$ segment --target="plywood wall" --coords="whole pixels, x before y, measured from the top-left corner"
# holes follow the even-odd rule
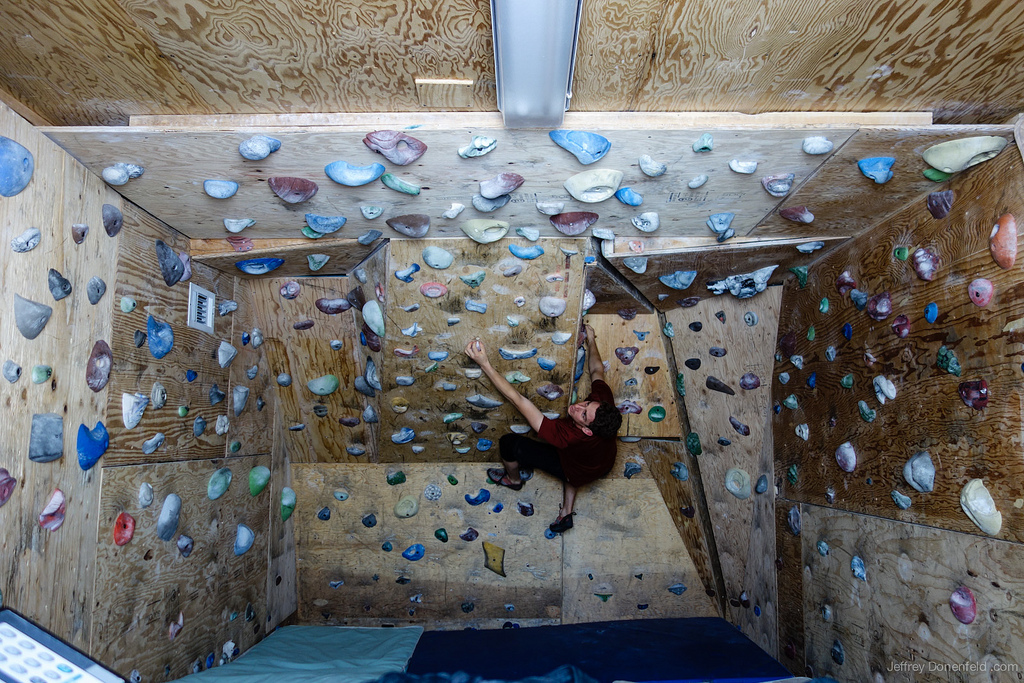
[[[418,93],[416,78],[469,79],[467,109],[495,111],[490,18],[486,3],[460,2],[396,3],[384,8],[349,2],[324,7],[308,1],[296,5],[222,6],[206,3],[187,13],[178,8],[111,2],[20,3],[3,9],[2,86],[46,118],[61,124],[119,125],[135,114],[221,114],[270,112],[423,112],[435,103]],[[1015,37],[1023,24],[1018,6],[1008,0],[979,5],[930,5],[920,0],[895,7],[881,1],[834,0],[813,7],[791,2],[766,7],[750,0],[729,8],[647,2],[584,4],[571,102],[575,111],[934,111],[942,122],[1002,122],[1014,112],[1021,92],[1011,70],[1022,54]]]
[[[514,423],[525,424],[518,412],[501,397],[484,375],[474,380],[466,376],[466,370],[478,367],[463,353],[467,343],[478,336],[486,345],[492,365],[502,375],[517,370],[530,378],[518,387],[544,411],[564,414],[570,396],[583,285],[583,240],[545,239],[536,242],[545,252],[535,260],[516,259],[508,249],[509,244],[529,247],[527,239],[506,239],[495,245],[481,245],[469,240],[404,240],[391,242],[386,278],[388,285],[382,374],[381,457],[383,461],[464,461],[470,458],[492,460],[493,454],[486,454],[488,440],[496,450],[499,437]],[[444,248],[454,256],[453,265],[442,271],[426,265],[421,255],[426,246]],[[538,307],[542,296],[563,300],[566,312],[557,317],[544,316]],[[465,399],[477,393],[504,403],[491,411],[470,405]],[[444,285],[448,292],[440,298],[427,298],[419,289],[429,281]],[[564,396],[549,401],[536,393],[545,384],[558,385]],[[406,426],[417,434],[408,444],[393,444],[391,436]],[[504,360],[498,352],[502,349],[537,353],[524,360]],[[465,434],[461,447],[471,447],[470,453],[458,453],[448,437],[449,432]],[[408,283],[396,278],[394,272],[408,268],[415,262],[420,268]],[[483,281],[474,288],[461,279],[483,271]],[[467,300],[487,304],[483,314],[466,309]],[[553,369],[547,372],[537,364],[540,357],[556,361]],[[571,336],[564,345],[551,341],[554,332]],[[428,358],[430,352],[448,353],[447,358],[436,363]],[[400,414],[392,408],[398,400],[408,402],[408,410]],[[412,386],[398,385],[397,376],[413,376]],[[478,436],[470,425],[477,421],[487,426]],[[463,416],[446,425],[443,418],[452,412]],[[401,357],[399,353],[419,349],[412,357]],[[507,276],[503,273],[518,266],[518,274]],[[423,330],[410,337],[415,323]],[[562,248],[577,253],[566,256]],[[522,306],[514,302],[522,296]]]
[[[954,204],[948,217],[935,220],[920,201],[858,242],[813,266],[806,290],[788,282],[779,336],[791,335],[806,363],[801,371],[785,356],[776,364],[772,395],[776,404],[793,394],[799,407],[782,407],[774,419],[777,470],[782,474],[795,465],[796,483],[782,477],[782,496],[824,505],[832,489],[834,504],[845,509],[969,533],[981,533],[960,509],[960,491],[971,478],[983,479],[1004,519],[1000,538],[1022,542],[1020,499],[1020,349],[1015,322],[1024,316],[1017,290],[1019,264],[1006,271],[995,265],[989,253],[988,238],[994,223],[1004,213],[1024,214],[1021,156],[1012,147],[996,158],[934,188],[954,191]],[[892,302],[892,314],[878,322],[836,290],[836,277],[848,270],[860,289],[873,296],[888,292]],[[937,472],[933,493],[919,494],[902,479],[905,461],[922,449],[930,452]],[[941,261],[934,281],[921,280],[908,262],[894,256],[898,247],[931,249]],[[983,411],[967,407],[957,394],[960,382],[986,380],[991,400]],[[990,278],[996,289],[992,301],[985,309],[972,303],[966,289],[975,278]],[[856,469],[849,475],[838,468],[834,455],[837,447],[849,440],[859,457]],[[963,368],[959,378],[936,367],[938,352],[943,345],[953,351]],[[880,405],[871,384],[876,376],[888,377],[896,387],[896,399]],[[900,338],[891,327],[898,314],[909,318],[910,333]],[[903,511],[890,498],[893,489],[911,498],[912,505]],[[925,305],[935,302],[939,315],[933,325],[925,320]],[[870,424],[859,415],[858,401],[877,414]],[[797,425],[808,424],[809,438],[805,441],[794,433]],[[837,349],[834,362],[825,358],[828,345]],[[852,389],[841,386],[841,379],[852,374]],[[822,298],[830,300],[828,313],[820,313]],[[783,371],[791,376],[788,385],[778,381]],[[846,340],[842,329],[849,323],[852,337]],[[817,384],[812,390],[807,383],[813,372]],[[813,326],[814,341],[807,339]]]
[[[0,466],[18,481],[10,498],[0,509],[0,590],[4,605],[16,609],[78,647],[88,649],[92,631],[92,571],[95,565],[95,546],[81,541],[92,536],[100,497],[99,466],[84,472],[79,465],[75,443],[80,424],[92,429],[99,420],[111,426],[105,414],[110,385],[98,392],[90,391],[85,380],[87,361],[96,341],[112,342],[111,322],[118,250],[125,233],[110,239],[102,228],[102,204],[122,205],[118,197],[99,180],[6,107],[0,106],[0,134],[26,147],[34,157],[34,174],[28,186],[18,195],[0,198],[0,221],[3,246],[0,250],[0,288],[6,294],[0,312],[0,364],[9,360],[21,367],[21,376],[14,384],[0,378],[0,400],[5,410],[0,435]],[[28,457],[33,414],[58,414],[63,422],[63,457],[48,463],[31,462]],[[39,336],[29,341],[18,332],[13,307],[15,294],[52,307],[52,316]],[[56,488],[62,491],[66,500],[65,524],[55,532],[42,528],[37,520]],[[47,271],[53,267],[72,283],[72,294],[55,302],[47,286]],[[27,253],[14,253],[9,242],[33,226],[41,231],[39,245]],[[108,291],[94,307],[86,295],[87,282],[94,276],[104,279]],[[89,231],[80,245],[73,242],[70,229],[74,223],[89,224]],[[52,376],[40,384],[33,383],[32,372],[36,365],[51,366]]]
[[[177,678],[193,672],[195,661],[205,670],[209,654],[218,663],[228,640],[243,651],[266,635],[267,610],[266,605],[269,518],[273,493],[270,486],[254,497],[250,492],[249,477],[252,467],[271,465],[270,456],[259,456],[104,468],[103,491],[95,538],[97,561],[91,608],[96,612],[91,651],[95,657],[118,672],[138,671],[145,679]],[[158,537],[158,522],[166,499],[171,493],[180,497],[181,508],[179,521],[170,541]],[[123,511],[135,519],[134,537],[122,547],[113,543],[114,522]],[[231,484],[223,495],[212,502],[208,496],[208,479],[221,467],[232,472]],[[242,523],[254,533],[256,539],[244,554],[236,554],[236,536]],[[139,501],[140,485],[150,483],[155,498],[150,506],[142,508]],[[193,548],[186,558],[177,545],[183,535],[192,538]],[[168,628],[182,618],[183,628],[171,639]]]
[[[1021,155],[1012,146],[993,159],[932,188],[954,193],[949,216],[934,218],[923,201],[914,202],[872,230],[813,264],[806,289],[792,279],[786,283],[772,388],[779,545],[779,590],[788,600],[779,617],[783,662],[798,672],[809,671],[855,682],[879,676],[918,681],[966,662],[994,680],[1013,680],[1020,674],[997,669],[1003,663],[1019,664],[1019,621],[1011,612],[1021,544],[1019,447],[1021,424],[1019,319],[1017,263],[1006,271],[994,263],[988,244],[993,225],[1002,214],[1024,212]],[[982,479],[1003,519],[995,539],[973,524],[961,507],[961,490],[970,479]],[[844,270],[869,297],[889,293],[893,312],[876,321],[837,290],[837,280]],[[918,451],[929,451],[936,470],[933,492],[918,492],[904,479],[904,463]],[[977,617],[970,625],[957,622],[949,606],[950,595],[963,585],[971,590],[977,602]],[[957,393],[961,382],[985,380],[989,398],[987,407],[970,408]],[[939,260],[931,282],[915,274],[912,255],[919,247],[931,250]],[[992,281],[996,294],[984,308],[970,301],[967,285],[979,277]],[[839,467],[834,452],[847,440],[855,447],[856,465],[849,474]],[[952,350],[961,365],[959,377],[936,366],[942,346]],[[872,386],[876,376],[892,380],[897,397],[882,404]],[[855,578],[850,564],[855,555],[865,562],[866,579]],[[901,338],[893,323],[900,314],[906,316],[909,332]],[[924,310],[934,304],[937,318],[929,324]],[[905,509],[896,503],[901,495],[910,501]],[[792,608],[801,595],[802,615]],[[795,431],[807,424],[807,440]],[[904,247],[912,258],[901,260]]]
[[[546,537],[544,531],[557,512],[561,497],[559,482],[539,471],[520,493],[492,485],[487,479],[484,465],[415,463],[370,465],[344,464],[293,464],[299,504],[295,512],[299,585],[299,619],[306,623],[365,625],[420,623],[432,628],[497,628],[510,623],[524,626],[624,618],[711,615],[714,609],[649,471],[626,480],[622,473],[625,461],[636,462],[636,452],[623,448],[613,474],[580,492],[574,529],[563,536]],[[504,577],[484,567],[484,541],[504,549]],[[394,504],[409,494],[418,500],[418,514],[405,520],[395,517]],[[401,553],[417,542],[424,547],[423,559],[407,560]],[[441,488],[441,498],[431,501],[424,493],[431,483]],[[679,596],[667,589],[679,582],[686,586]],[[490,494],[485,503],[472,505],[483,490]],[[460,538],[470,527],[479,534],[471,540]],[[441,528],[447,533],[447,542],[434,535]],[[401,471],[405,481],[388,484]]]
[[[692,436],[700,441],[699,467],[727,597],[727,617],[770,654],[777,652],[777,590],[771,565],[775,555],[774,516],[772,450],[769,420],[769,373],[781,298],[780,287],[771,287],[750,299],[737,299],[728,294],[699,302],[696,306],[676,309],[665,315],[676,332],[671,339],[678,372],[682,374],[686,393],[684,400]],[[725,487],[731,471],[742,471],[748,479],[746,495],[740,498]],[[743,389],[739,380],[749,373],[757,376],[761,384]],[[715,380],[727,386],[733,394],[711,388],[708,382]],[[757,481],[763,476],[768,489],[756,494]],[[756,315],[757,324],[747,325],[751,313]]]
[[[221,457],[225,454],[229,435],[216,435],[215,425],[218,415],[233,417],[231,397],[216,405],[211,404],[209,392],[215,383],[221,391],[230,392],[230,369],[220,367],[216,353],[222,340],[242,350],[241,334],[234,335],[231,315],[214,317],[214,335],[186,327],[189,282],[180,281],[169,288],[162,277],[155,249],[155,240],[161,240],[177,252],[188,252],[189,241],[139,208],[128,205],[125,211],[125,227],[116,285],[111,288],[113,327],[112,349],[114,358],[107,411],[111,434],[111,448],[106,459],[107,464],[126,464]],[[140,423],[132,429],[125,429],[122,414],[122,394],[140,393],[149,398],[154,382],[161,382],[167,393],[166,405],[158,410],[148,405]],[[148,318],[152,315],[155,319],[171,324],[174,335],[174,345],[166,357],[155,359],[147,342],[136,348],[135,332],[146,333]],[[218,303],[234,297],[234,277],[195,262],[191,281],[213,293]],[[143,454],[143,443],[158,433],[165,434],[166,442],[152,454]],[[207,422],[205,430],[198,438],[194,430],[195,420],[200,417]],[[126,314],[121,307],[122,299],[133,299],[137,307]],[[232,363],[245,363],[240,353]],[[189,409],[185,417],[178,414],[181,407]],[[195,372],[195,379],[189,382],[189,371]],[[254,409],[256,395],[251,397]]]

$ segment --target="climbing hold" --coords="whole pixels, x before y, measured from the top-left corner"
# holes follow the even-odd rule
[[[755,493],[761,494],[767,491],[768,485],[768,480],[766,475],[762,474],[758,479],[755,488]]]
[[[506,577],[503,564],[505,552],[504,548],[495,545],[487,541],[483,541],[482,545],[485,556],[485,567],[502,577]]]
[[[621,182],[623,175],[621,171],[609,169],[594,169],[575,174],[562,184],[572,197],[584,203],[597,203],[608,199],[613,195]]]
[[[723,242],[735,235],[735,230],[730,227],[735,215],[734,213],[726,212],[712,214],[706,221],[707,227],[718,236],[716,241]]]
[[[507,222],[490,219],[471,219],[460,224],[460,228],[468,237],[481,244],[488,244],[498,241],[506,235],[510,226]]]
[[[22,192],[31,180],[34,170],[34,157],[29,150],[17,142],[4,136],[0,136],[0,196],[7,197],[12,197]]]
[[[161,540],[168,541],[173,537],[177,529],[182,503],[181,499],[177,494],[171,493],[165,497],[157,523],[157,532],[158,536]]]
[[[664,407],[660,406],[654,406],[649,409],[648,414],[648,419],[653,422],[659,422],[665,419],[666,413]]]
[[[249,489],[252,497],[257,497],[266,487],[270,480],[271,472],[267,467],[261,465],[250,468],[249,477]]]
[[[729,468],[725,475],[725,486],[726,490],[740,500],[748,499],[751,495],[751,486],[749,474],[745,470],[738,468]]]
[[[12,250],[16,253],[25,253],[32,250],[39,244],[41,237],[41,231],[37,228],[31,227],[12,239],[11,244]]]
[[[254,275],[262,275],[270,272],[283,265],[284,261],[283,259],[272,257],[258,258],[239,261],[235,263],[236,268],[247,274]]]
[[[86,224],[77,223],[71,225],[72,240],[78,245],[82,244],[89,231],[89,226]]]
[[[1017,253],[1017,231],[1014,215],[1007,213],[1000,217],[990,233],[989,242],[990,252],[994,261],[1000,268],[1009,269],[1013,267]]]
[[[976,136],[951,140],[931,146],[922,153],[923,160],[934,168],[944,173],[952,174],[995,157],[1007,144],[1007,139],[1000,136]]]
[[[692,148],[695,153],[701,153],[713,151],[714,143],[713,136],[709,133],[704,133],[692,144]]]
[[[787,524],[790,531],[794,536],[799,536],[802,529],[802,520],[799,506],[792,506],[787,514]]]
[[[208,486],[207,495],[210,500],[215,500],[221,497],[227,491],[232,479],[232,471],[225,467],[217,470],[212,474],[208,482]]]
[[[905,510],[912,506],[912,500],[907,496],[896,490],[891,490],[890,495],[894,503],[901,509]]]
[[[706,379],[705,383],[707,388],[712,390],[721,392],[730,395],[735,395],[734,390],[722,381],[714,377],[709,375]]]
[[[758,163],[759,162],[752,160],[731,159],[728,164],[729,168],[736,173],[749,175],[755,173]]]
[[[307,388],[313,393],[319,396],[324,396],[332,394],[339,388],[340,384],[339,379],[334,375],[329,374],[310,380],[307,384]]]
[[[676,271],[670,274],[662,275],[658,277],[659,281],[666,286],[676,290],[681,290],[685,289],[691,285],[697,275],[697,271]]]
[[[970,298],[973,303],[980,307],[986,307],[991,301],[994,291],[993,283],[989,280],[984,278],[979,278],[972,281],[968,286],[968,293]]]
[[[958,392],[965,405],[976,410],[982,410],[987,406],[989,397],[986,379],[979,380],[960,383],[958,388]]]
[[[807,441],[809,437],[809,427],[805,422],[796,426],[794,430],[797,436],[801,438],[802,440]]]
[[[554,143],[573,154],[581,164],[587,165],[599,160],[610,150],[611,142],[606,138],[598,134],[584,131],[557,129],[549,132],[549,137]]]
[[[749,426],[741,422],[731,415],[728,420],[736,432],[743,436],[750,436],[750,431]]]
[[[231,344],[225,341],[221,341],[218,347],[217,356],[219,364],[221,368],[228,368],[238,353],[238,350]]]
[[[49,380],[52,375],[52,369],[49,365],[34,365],[30,376],[33,383],[40,384]]]
[[[234,542],[233,551],[236,556],[240,556],[244,554],[250,549],[254,542],[255,538],[254,532],[245,524],[239,523],[236,527],[236,538]]]
[[[23,298],[15,293],[14,309],[16,325],[23,336],[30,340],[35,339],[46,325],[52,313],[51,307]]]
[[[467,503],[473,506],[478,506],[490,500],[490,493],[487,489],[481,488],[476,495],[472,496],[465,494],[465,499]]]
[[[396,517],[403,519],[410,518],[418,513],[419,509],[419,505],[418,496],[409,493],[398,500],[394,507],[394,513]]]
[[[492,200],[505,195],[509,195],[521,186],[525,180],[523,176],[512,172],[506,172],[498,174],[494,178],[479,182],[480,194],[483,198]]]
[[[771,196],[779,198],[784,197],[791,191],[795,176],[793,173],[784,173],[762,177],[761,182],[762,186]]]
[[[954,352],[945,346],[941,346],[937,354],[937,366],[947,372],[956,376],[960,376],[961,372],[961,366]]]
[[[961,507],[970,519],[985,533],[991,535],[998,535],[1001,529],[1002,521],[1002,515],[996,507],[993,498],[981,479],[976,478],[969,481],[964,487],[960,496]]]
[[[78,431],[76,443],[76,448],[79,464],[83,472],[91,469],[105,452],[109,445],[109,434],[103,423],[98,421],[93,429],[89,430],[85,424],[81,424]],[[47,462],[57,458],[40,459],[41,452],[34,453],[38,457],[33,457],[33,446],[30,442],[30,459],[39,462]],[[37,415],[33,416],[32,433],[33,440],[37,437],[36,431],[37,427],[36,417],[46,417]],[[61,435],[58,443],[51,443],[50,447],[54,450],[59,446],[62,451],[63,443]],[[47,438],[51,439],[56,438],[57,434],[52,434]],[[40,448],[43,444],[35,443],[36,448]],[[53,421],[53,427],[57,427],[58,421]],[[55,457],[60,458],[62,452]],[[62,421],[58,422],[62,428]]]
[[[873,380],[873,386],[876,397],[880,404],[884,405],[886,400],[893,400],[896,395],[896,391],[895,386],[892,381],[883,376],[876,376]]]
[[[38,519],[40,526],[50,531],[57,531],[64,522],[66,512],[65,497],[62,491],[58,488],[53,491],[49,500],[39,516]]]
[[[425,549],[423,545],[418,543],[410,546],[404,551],[402,552],[402,556],[409,561],[416,561],[421,560],[425,553]]]
[[[808,269],[806,266],[795,266],[788,269],[797,276],[798,282],[801,289],[807,287]]]
[[[802,149],[806,154],[813,155],[825,154],[833,150],[833,143],[824,136],[811,136],[806,138],[802,142]]]
[[[938,257],[931,251],[922,247],[915,250],[911,258],[913,267],[918,277],[923,280],[928,281],[933,281],[936,276],[939,263]]]
[[[317,514],[318,519],[325,521],[329,521],[331,517],[331,512],[330,508],[325,506],[320,509]]]
[[[462,158],[473,158],[482,156],[495,149],[497,143],[496,139],[481,135],[473,136],[469,145],[459,148],[458,155]]]
[[[238,150],[240,155],[244,158],[250,160],[261,160],[281,148],[281,141],[271,137],[259,134],[242,141],[239,145]]]
[[[930,214],[936,219],[941,219],[946,217],[951,209],[954,198],[954,193],[951,189],[946,191],[934,192],[929,194],[926,201],[926,206]]]
[[[746,372],[740,379],[739,384],[742,389],[747,390],[753,390],[761,386],[760,378],[754,372]]]
[[[857,287],[857,283],[856,282],[848,271],[844,271],[836,278],[836,286],[841,296],[845,296],[850,291]]]
[[[630,187],[624,187],[617,190],[614,195],[620,202],[628,206],[640,206],[643,202],[643,197],[637,192]]]
[[[954,617],[960,622],[964,624],[971,624],[975,620],[977,613],[976,599],[972,591],[967,586],[959,586],[951,595],[949,599],[949,604]]]
[[[815,217],[806,206],[791,206],[780,210],[779,213],[780,217],[789,221],[802,224],[808,224],[812,223]],[[800,249],[799,245],[797,248]]]
[[[862,400],[858,402],[858,408],[860,415],[864,421],[870,423],[874,421],[876,417],[876,411],[870,408],[865,401]]]
[[[633,346],[633,347],[617,347],[614,352],[616,357],[625,365],[629,365],[634,359],[637,354],[641,350],[637,347]]]
[[[891,169],[896,159],[892,157],[873,157],[859,160],[857,163],[860,170],[864,176],[871,179],[878,184],[883,184],[890,180],[893,176]]]
[[[879,321],[885,320],[892,312],[892,306],[891,297],[887,291],[880,294],[874,295],[867,301],[866,310],[869,316],[873,319]]]
[[[113,540],[116,546],[123,546],[130,542],[134,534],[135,526],[135,519],[128,513],[122,510],[115,520],[113,534]]]
[[[686,446],[691,455],[697,456],[702,454],[702,448],[699,436],[694,432],[690,432],[686,438]]]

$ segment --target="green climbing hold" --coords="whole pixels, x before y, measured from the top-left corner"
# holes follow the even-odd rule
[[[686,446],[688,451],[695,456],[702,454],[702,447],[698,433],[692,432],[686,436]]]
[[[402,179],[390,173],[385,173],[379,178],[385,186],[396,191],[411,195],[419,195],[421,190],[420,186]]]
[[[663,334],[667,337],[674,338],[674,328],[672,322],[667,322],[663,329]]]
[[[813,325],[809,327],[807,334],[807,338],[809,341],[813,341],[815,339],[816,333],[814,326]]]
[[[213,473],[208,482],[208,497],[211,501],[219,498],[227,491],[232,479],[232,471],[228,468],[220,468]]]
[[[909,251],[907,247],[902,246],[894,248],[894,257],[898,260],[902,261],[906,261],[909,255]]]
[[[188,406],[179,406],[178,409],[178,413],[179,417],[185,417],[189,413],[189,409]]]
[[[599,598],[602,602],[607,602],[608,600],[611,596],[611,594],[603,593],[594,593],[595,596]]]
[[[648,413],[648,418],[653,422],[659,422],[665,419],[666,413],[665,408],[659,405],[651,407]]]
[[[685,396],[685,388],[684,377],[682,373],[677,373],[675,384],[676,389],[677,393],[681,396]]]
[[[791,394],[784,399],[783,403],[786,407],[794,410],[798,408],[798,401],[795,395]]]
[[[870,408],[865,401],[862,400],[858,402],[858,408],[861,416],[864,421],[870,423],[874,421],[876,417],[876,411]]]
[[[307,384],[308,389],[313,393],[320,396],[330,395],[339,388],[340,384],[338,377],[332,374],[327,374],[309,381]]]
[[[401,498],[394,506],[394,513],[396,517],[403,519],[412,517],[418,513],[419,507],[418,496],[410,494]]]
[[[849,389],[853,387],[853,374],[847,374],[841,378],[840,383],[842,387]]]
[[[440,367],[438,362],[433,362],[431,365],[427,366],[424,370],[425,373],[431,373],[436,371]]]
[[[959,362],[953,351],[945,346],[941,346],[938,352],[937,359],[937,364],[939,368],[944,370],[949,373],[959,377],[961,374],[961,367]]]
[[[805,288],[807,284],[808,274],[808,268],[805,266],[795,266],[788,269],[797,276],[800,288]]]
[[[463,417],[463,413],[453,412],[445,415],[443,419],[444,424],[449,424]]]
[[[830,307],[830,303],[827,297],[822,298],[819,304],[819,311],[822,313],[828,313]]]
[[[290,517],[294,510],[296,505],[296,495],[293,489],[284,486],[281,493],[281,504],[280,509],[282,521],[286,521]]]
[[[927,168],[923,171],[923,175],[928,179],[935,182],[942,182],[949,179],[952,174],[946,173],[933,168]]]
[[[458,485],[458,480],[455,476],[451,475],[447,475],[447,479],[450,485],[454,485],[452,486]]]
[[[256,497],[265,489],[269,482],[271,474],[269,468],[262,466],[254,466],[249,473],[249,489],[252,497]]]
[[[434,533],[435,538],[444,543],[448,543],[448,535],[447,531],[443,528],[438,528]]]
[[[236,453],[240,450],[241,446],[240,441],[232,441],[229,445],[229,449],[231,453]]]
[[[318,239],[324,236],[325,233],[321,233],[314,230],[308,226],[304,226],[301,231],[303,235],[311,239]]]
[[[787,479],[791,485],[795,485],[798,480],[798,468],[796,464],[792,464],[787,471]]]
[[[399,470],[399,471],[388,473],[386,477],[386,480],[389,485],[396,485],[404,483],[406,480],[406,476],[403,471]]]
[[[52,368],[47,365],[37,365],[33,367],[31,375],[32,382],[36,384],[40,384],[49,380],[52,375]]]

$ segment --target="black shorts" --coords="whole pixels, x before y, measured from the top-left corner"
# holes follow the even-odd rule
[[[519,434],[509,433],[502,436],[499,441],[499,451],[501,459],[506,462],[516,462],[520,468],[540,469],[563,481],[566,479],[557,450],[554,446]]]

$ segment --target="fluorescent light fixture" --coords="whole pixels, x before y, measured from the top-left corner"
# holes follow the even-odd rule
[[[498,110],[502,111],[505,126],[509,128],[559,127],[570,102],[576,49],[583,0],[491,0],[491,12]]]

